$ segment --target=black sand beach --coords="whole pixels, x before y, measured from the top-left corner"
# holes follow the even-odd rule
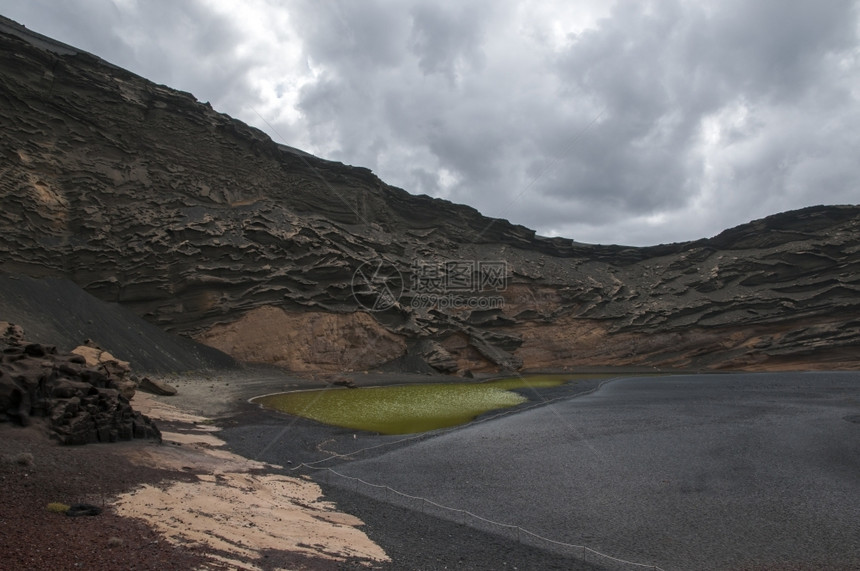
[[[582,545],[614,557],[667,569],[845,569],[860,568],[860,461],[860,375],[853,373],[783,373],[779,374],[710,375],[617,379],[588,394],[572,397],[596,387],[597,382],[571,390],[567,399],[555,389],[537,397],[537,402],[558,398],[548,404],[455,429],[408,438],[379,436],[327,427],[244,405],[225,424],[224,437],[236,452],[313,476],[340,508],[365,520],[367,534],[392,556],[395,569],[619,568],[615,561],[580,550],[534,539],[529,532],[566,544]],[[432,507],[435,503],[522,528],[504,528],[452,510]],[[355,478],[425,500],[418,500],[349,479]],[[333,457],[364,449],[359,455]]]
[[[393,561],[385,569],[433,570],[450,568],[476,570],[519,569],[556,569],[589,570],[606,568],[567,554],[555,552],[522,542],[515,538],[490,532],[434,515],[419,505],[403,506],[370,497],[342,486],[327,468],[404,447],[462,429],[458,427],[424,434],[392,436],[378,435],[337,428],[267,410],[245,402],[237,405],[220,435],[235,452],[247,457],[285,466],[290,475],[307,474],[321,485],[328,499],[335,501],[340,510],[357,516],[365,522],[364,532],[387,552]],[[548,401],[555,401],[595,390],[602,380],[590,379],[571,383],[565,386],[524,392],[531,400],[521,406],[481,417],[477,423],[491,422],[498,414],[505,416],[544,405]],[[450,378],[443,376],[378,374],[353,376],[359,386],[371,386],[410,383],[450,382]],[[270,371],[256,381],[258,390],[271,389],[278,384],[277,371]],[[246,385],[240,392],[243,398],[258,395]],[[307,387],[307,381],[294,380],[298,386]]]

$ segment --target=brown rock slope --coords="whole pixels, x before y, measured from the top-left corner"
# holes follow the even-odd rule
[[[642,248],[591,245],[536,236],[532,230],[482,216],[471,208],[408,193],[385,184],[368,170],[326,161],[272,142],[266,135],[195,100],[193,96],[152,83],[90,55],[34,35],[5,20],[0,27],[0,191],[0,271],[67,278],[103,300],[117,303],[163,328],[202,340],[241,359],[281,363],[294,369],[355,370],[381,366],[451,371],[598,365],[776,368],[781,367],[854,367],[858,360],[858,247],[860,207],[816,207],[769,217],[702,241]]]

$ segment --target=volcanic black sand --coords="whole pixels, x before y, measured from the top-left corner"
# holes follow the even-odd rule
[[[276,370],[257,369],[254,374],[246,374],[244,383],[237,383],[234,376],[230,387],[225,387],[223,378],[212,380],[210,390],[219,394],[233,392],[230,402],[218,404],[201,398],[199,379],[188,382],[196,398],[183,397],[183,405],[222,418],[219,422],[224,428],[219,434],[235,452],[256,460],[270,461],[285,466],[291,475],[308,474],[323,487],[327,499],[335,500],[339,510],[358,515],[365,523],[364,532],[387,552],[394,562],[381,568],[427,570],[451,568],[462,569],[603,569],[578,558],[518,542],[514,539],[434,516],[422,509],[417,510],[377,500],[336,485],[334,478],[324,467],[339,463],[338,456],[356,452],[356,457],[366,457],[403,447],[459,429],[455,428],[418,435],[384,436],[331,427],[263,409],[244,401],[249,397],[268,392],[309,388],[320,386],[300,379],[286,377]],[[531,409],[548,400],[565,398],[595,390],[600,380],[583,380],[565,386],[531,392],[523,391],[532,401],[500,414]],[[438,382],[451,382],[447,376],[372,374],[351,377],[360,386]],[[487,423],[495,414],[489,413],[478,421]]]
[[[183,336],[168,333],[116,303],[108,303],[94,297],[69,280],[58,278],[36,278],[0,273],[0,321],[7,321],[23,327],[27,341],[57,346],[60,351],[70,351],[88,339],[108,350],[117,358],[130,362],[135,373],[161,373],[207,369],[226,369],[239,366],[232,358],[217,350],[195,342]]]
[[[243,455],[287,466],[295,474],[311,474],[340,508],[365,520],[367,534],[390,554],[396,569],[613,568],[614,562],[584,550],[535,539],[530,532],[557,542],[586,547],[622,559],[668,569],[859,569],[860,557],[860,373],[780,373],[621,378],[607,382],[582,382],[532,395],[541,406],[484,419],[464,427],[404,439],[331,428],[243,404],[232,417],[221,417],[228,445]],[[434,504],[465,510],[489,520],[519,527],[505,528]],[[273,384],[264,382],[242,389],[243,396]],[[396,490],[372,487],[351,478]]]

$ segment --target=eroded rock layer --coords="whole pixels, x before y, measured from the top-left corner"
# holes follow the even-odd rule
[[[590,245],[536,236],[530,229],[481,216],[475,209],[389,187],[368,170],[327,161],[273,142],[264,134],[197,101],[193,96],[154,84],[85,53],[32,34],[5,21],[0,38],[0,270],[10,273],[68,278],[102,300],[117,303],[165,329],[196,338],[241,359],[277,363],[296,369],[357,370],[392,364],[407,369],[453,371],[609,365],[763,368],[856,367],[859,335],[860,208],[849,206],[816,207],[769,217],[700,241],[643,248]]]

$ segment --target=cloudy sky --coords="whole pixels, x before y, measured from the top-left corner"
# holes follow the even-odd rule
[[[592,1],[440,0],[66,0],[0,0],[0,13],[32,29],[91,52],[154,81],[193,93],[198,99],[269,133],[275,140],[330,159],[371,168],[382,180],[410,191],[470,204],[485,214],[583,242],[645,245],[702,238],[755,218],[808,205],[860,203],[860,9],[857,2],[837,0]]]

